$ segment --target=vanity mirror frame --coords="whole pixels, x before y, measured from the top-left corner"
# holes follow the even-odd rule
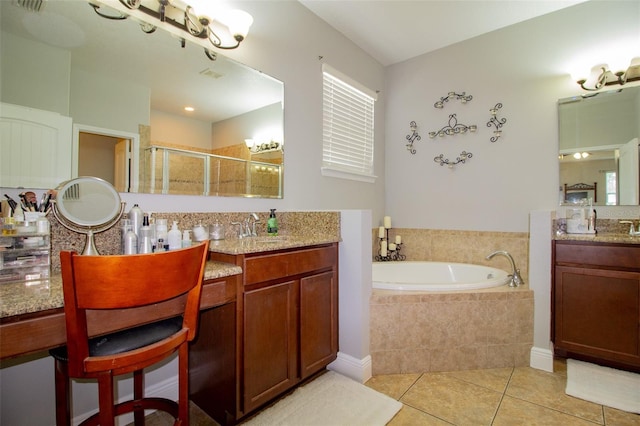
[[[125,202],[121,201],[119,194],[110,183],[95,177],[83,176],[59,184],[55,190],[55,197],[52,201],[52,212],[59,223],[69,230],[86,235],[86,240],[82,255],[98,255],[99,253],[95,245],[94,234],[108,230],[120,220],[125,208]]]
[[[572,204],[564,197],[564,187],[597,182],[597,203],[593,199],[594,205],[638,205],[640,201],[638,195],[640,184],[638,139],[640,135],[640,85],[592,93],[587,93],[558,100],[559,170],[559,205]],[[587,153],[587,158],[573,159],[575,153]],[[611,201],[615,197],[615,204]]]
[[[35,70],[36,75],[28,77],[30,82],[20,82],[20,86],[3,92],[1,101],[52,112],[73,117],[74,125],[98,128],[109,133],[140,134],[140,149],[131,155],[131,160],[135,165],[135,154],[139,155],[138,174],[132,166],[129,182],[130,192],[164,194],[178,194],[265,198],[283,198],[284,166],[283,149],[278,158],[265,159],[250,153],[244,140],[257,137],[258,127],[264,127],[265,115],[261,109],[273,106],[275,110],[270,117],[277,117],[273,123],[277,131],[276,139],[282,146],[284,130],[284,84],[279,80],[222,55],[216,51],[217,59],[213,62],[204,55],[198,40],[187,39],[184,48],[172,32],[160,25],[154,34],[144,34],[133,17],[119,22],[102,18],[95,13],[88,1],[74,2],[48,2],[42,13],[41,19],[66,7],[79,9],[82,17],[77,22],[87,41],[98,39],[102,47],[91,49],[72,47],[70,63],[77,63],[80,49],[92,50],[94,65],[79,72],[69,69],[74,78],[65,90],[67,95],[57,96],[41,86],[60,70],[55,68],[40,66],[45,57],[41,53],[46,49],[61,50],[47,45],[46,41],[22,34],[29,44],[38,43],[41,50],[27,58],[18,59],[19,65],[14,60],[2,62],[13,68],[13,73],[6,73],[3,65],[3,87],[9,87],[10,75],[21,74],[20,69]],[[238,181],[236,170],[233,174],[235,181],[220,190],[216,187],[183,192],[184,187],[157,190],[161,187],[157,183],[153,191],[147,190],[152,186],[143,182],[144,153],[150,144],[161,145],[192,150],[192,146],[182,145],[175,135],[186,134],[177,128],[173,131],[173,135],[165,139],[156,137],[154,130],[147,126],[165,120],[162,115],[153,115],[150,111],[164,112],[163,107],[151,105],[146,111],[136,102],[122,101],[118,108],[108,107],[110,96],[117,100],[125,91],[139,101],[141,94],[118,87],[123,84],[127,87],[139,85],[137,79],[153,79],[152,75],[137,66],[125,65],[112,60],[112,64],[101,69],[109,68],[118,79],[91,73],[101,68],[97,62],[100,57],[107,57],[107,50],[115,50],[119,54],[132,41],[142,43],[138,55],[150,62],[151,69],[169,68],[174,63],[191,69],[191,78],[181,78],[176,74],[159,79],[165,85],[157,97],[165,100],[173,97],[168,90],[174,85],[181,92],[193,81],[224,84],[222,91],[200,90],[207,100],[216,99],[218,104],[223,104],[228,112],[218,112],[215,119],[207,121],[199,130],[193,131],[192,135],[203,134],[202,129],[209,129],[211,141],[221,133],[226,141],[214,146],[213,142],[194,144],[196,150],[220,157],[238,158],[246,164],[244,175],[246,185]],[[11,32],[29,12],[22,11],[10,2],[2,2],[2,31]],[[277,170],[277,175],[270,177],[268,185],[259,180],[265,176],[246,172],[259,167],[263,170],[263,162]],[[40,90],[41,96],[30,94],[23,103],[16,99],[19,88],[24,89]],[[235,124],[224,124],[228,127],[235,125],[239,131],[224,133],[210,123],[232,122],[235,118]],[[112,43],[105,38],[91,36],[89,31],[95,27],[100,33],[120,38]],[[64,179],[86,174],[87,170],[78,172],[75,162],[72,171]],[[50,188],[60,181],[60,177],[48,185],[40,185],[34,189]],[[171,112],[186,123],[194,118],[184,118],[181,112]],[[194,75],[194,66],[197,74],[205,70],[214,70],[210,75]],[[173,168],[171,179],[175,170],[188,170],[189,166]],[[234,99],[224,100],[229,93],[234,93]],[[232,167],[221,167],[223,179],[227,169]],[[75,150],[68,157],[77,157],[79,151]],[[175,181],[185,181],[178,173]],[[46,72],[50,74],[41,78],[37,74]],[[157,98],[150,91],[148,99]],[[146,170],[146,178],[150,179],[151,172]],[[85,83],[77,83],[80,78],[85,78]],[[249,120],[254,120],[257,124],[252,127]],[[131,114],[130,110],[135,108],[139,111]],[[168,135],[163,127],[161,135]],[[22,46],[12,52],[21,52]],[[253,182],[248,182],[248,176],[252,176]],[[236,77],[241,72],[244,77]],[[193,186],[202,185],[199,181]],[[210,176],[209,181],[217,177]],[[41,30],[47,25],[40,25]],[[66,99],[65,104],[59,99]],[[173,81],[177,84],[166,84]]]

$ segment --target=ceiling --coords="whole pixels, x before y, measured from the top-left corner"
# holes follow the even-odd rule
[[[414,0],[410,1],[396,0],[298,0],[305,6],[372,56],[384,66],[391,65],[492,31],[568,7],[580,3],[586,0],[545,0],[541,1],[515,0],[490,1],[486,0]]]

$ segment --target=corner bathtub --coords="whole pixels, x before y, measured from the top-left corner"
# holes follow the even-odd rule
[[[410,291],[452,291],[489,288],[502,286],[509,282],[508,273],[503,270],[482,265],[442,262],[418,261],[408,261],[404,262],[373,262],[373,289],[380,289]]]

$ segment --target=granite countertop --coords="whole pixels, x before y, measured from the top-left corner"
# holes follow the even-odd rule
[[[236,255],[304,247],[338,242],[341,240],[334,235],[314,234],[308,235],[304,235],[286,235],[268,236],[250,237],[239,239],[227,239],[215,241],[215,240],[210,241],[209,250],[213,252]]]
[[[569,234],[566,233],[562,234],[556,234],[554,238],[555,240],[576,241],[587,241],[599,243],[636,244],[640,244],[640,235],[636,236],[632,236],[627,233],[608,233],[586,234]]]
[[[63,307],[62,279],[60,274],[53,274],[47,279],[33,281],[6,283],[0,284],[0,318],[33,313],[53,309],[58,309]],[[208,280],[241,274],[243,270],[238,266],[220,262],[209,261],[206,265],[204,279]]]

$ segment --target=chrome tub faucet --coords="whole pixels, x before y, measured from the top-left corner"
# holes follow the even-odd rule
[[[495,255],[501,255],[507,257],[510,263],[512,268],[512,272],[509,276],[511,279],[509,285],[511,287],[517,287],[524,284],[524,280],[522,278],[520,274],[520,270],[516,267],[515,262],[512,256],[506,251],[498,250],[488,255],[486,258],[488,260],[492,259]]]

